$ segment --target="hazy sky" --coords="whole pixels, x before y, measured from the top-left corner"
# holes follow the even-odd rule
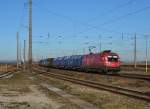
[[[143,34],[150,34],[150,0],[33,0],[33,54],[34,58],[54,57],[67,55],[88,53],[88,46],[94,46],[97,48],[92,50],[96,53],[99,49],[99,36],[101,36],[102,50],[106,49],[110,49],[120,54],[123,60],[132,60],[133,58],[134,42],[133,38],[135,33],[137,33],[137,44],[138,60],[145,59],[145,39]],[[1,0],[0,7],[0,38],[1,36],[0,45],[0,49],[1,51],[0,56],[0,60],[12,60],[16,59],[16,32],[19,31],[20,35],[21,47],[23,47],[23,40],[28,40],[28,29],[27,31],[28,23],[28,0]],[[148,46],[150,49],[150,44]]]

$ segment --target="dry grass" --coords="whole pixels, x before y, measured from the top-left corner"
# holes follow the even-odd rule
[[[77,96],[82,99],[91,103],[97,106],[102,109],[143,109],[147,108],[150,104],[147,103],[147,102],[139,100],[124,96],[111,93],[105,91],[101,91],[97,90],[82,86],[73,84],[69,82],[61,81],[63,80],[58,80],[53,78],[49,78],[49,84],[53,84],[53,85],[62,89],[67,92]]]
[[[30,89],[28,88],[29,84],[31,85],[32,84],[31,81],[27,80],[21,73],[15,73],[14,76],[13,76],[10,78],[6,78],[0,79],[0,86],[3,87],[7,87],[8,90],[12,91],[16,91],[25,93],[26,91],[26,93],[30,92]]]
[[[136,79],[128,78],[121,77],[110,75],[112,76],[108,75],[104,75],[96,73],[88,73],[73,71],[65,70],[51,69],[51,72],[60,74],[64,74],[69,76],[79,78],[84,80],[88,80],[97,82],[111,85],[116,85],[122,87],[130,88],[135,89],[141,91],[141,88],[143,92],[150,92],[150,86],[149,81]],[[124,73],[126,72],[122,72],[120,73]],[[134,73],[133,71],[132,73]]]
[[[16,71],[16,66],[12,65],[8,65],[2,64],[4,65],[0,65],[0,72],[15,71]]]

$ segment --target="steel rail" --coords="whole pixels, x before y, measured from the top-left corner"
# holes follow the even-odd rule
[[[138,99],[148,101],[150,101],[150,95],[147,94],[139,91],[125,88],[116,86],[114,86],[106,84],[99,83],[87,80],[83,80],[69,76],[62,75],[60,74],[56,74],[51,72],[47,72],[42,70],[43,71],[39,70],[36,70],[34,71],[43,72],[44,75],[49,75],[51,77],[59,79],[66,81],[67,81],[78,84],[94,88],[107,91],[119,94],[124,95]]]
[[[5,72],[0,74],[0,78],[3,78],[13,74],[13,72]]]
[[[134,74],[130,74],[120,73],[121,74],[117,73],[119,74],[102,74],[100,75],[105,75],[115,77],[121,77],[125,78],[138,79],[149,81],[150,81],[150,75]],[[44,67],[42,67],[42,69],[45,68],[43,69],[48,70],[48,68]],[[63,70],[62,68],[61,70]],[[85,73],[85,72],[84,71],[84,73]]]
[[[114,76],[123,77],[137,79],[141,79],[145,80],[150,81],[150,75],[140,75],[134,74],[136,75],[132,74],[118,74],[120,75],[116,75]]]

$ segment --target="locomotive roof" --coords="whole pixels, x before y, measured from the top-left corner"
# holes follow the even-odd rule
[[[118,54],[110,51],[111,50],[107,51],[104,51],[100,53],[97,53],[87,54],[84,56],[89,56],[92,55],[90,56],[95,55],[117,55],[118,57]]]

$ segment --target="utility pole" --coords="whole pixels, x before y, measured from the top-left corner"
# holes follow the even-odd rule
[[[146,40],[146,63],[145,61],[146,67],[145,65],[146,69],[145,69],[147,74],[148,70],[148,35],[145,36]]]
[[[24,40],[24,71],[26,67],[26,40]]]
[[[101,46],[102,48],[101,39],[101,35],[99,35],[99,51],[101,54]]]
[[[21,58],[22,53],[21,50],[22,52],[21,47],[22,49],[21,44],[21,40],[19,43],[19,64],[21,67],[22,63],[22,56]]]
[[[19,33],[17,31],[17,37],[16,35],[17,43],[17,69],[19,69]]]
[[[6,72],[8,72],[8,64],[6,64]]]
[[[124,40],[124,34],[122,32],[122,40]]]
[[[29,49],[28,53],[29,51],[28,58],[28,62],[29,72],[32,73],[32,0],[29,0]]]
[[[134,40],[134,66],[135,70],[137,66],[137,40],[136,42],[137,38],[135,33]]]

